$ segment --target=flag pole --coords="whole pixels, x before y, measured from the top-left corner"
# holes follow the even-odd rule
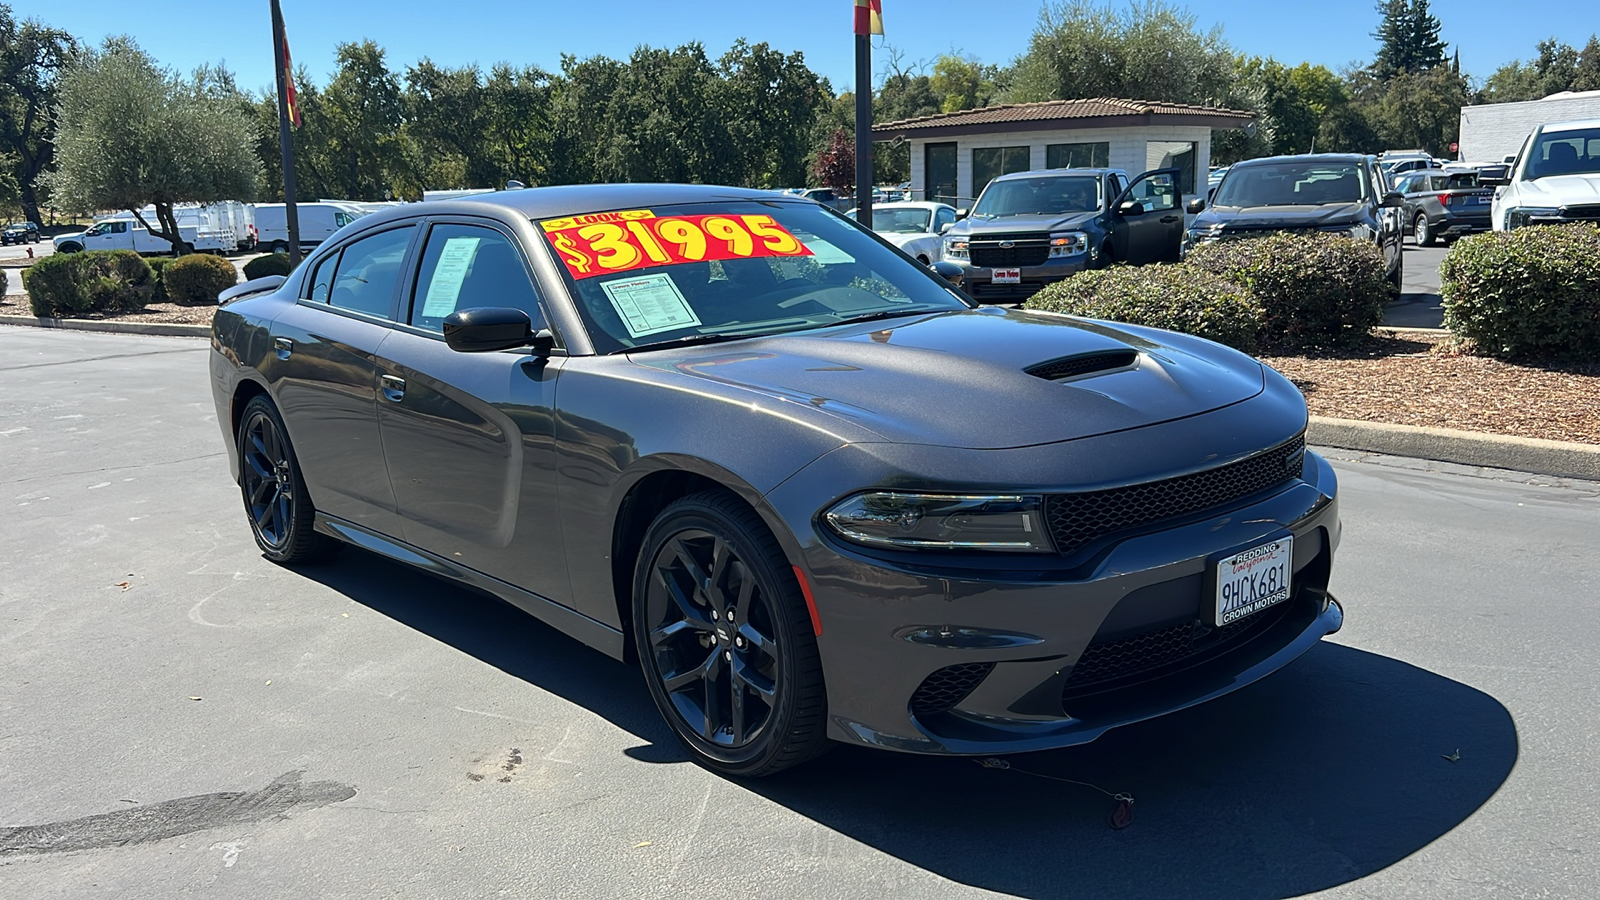
[[[873,156],[872,127],[872,75],[870,33],[858,33],[855,37],[856,88],[855,93],[856,128],[855,141],[857,223],[869,229],[873,226],[872,206]]]
[[[279,137],[282,166],[285,213],[291,266],[298,266],[301,259],[300,235],[296,199],[296,187],[291,136],[291,125],[287,95],[289,74],[285,32],[279,0],[270,0],[272,18],[279,125]]]

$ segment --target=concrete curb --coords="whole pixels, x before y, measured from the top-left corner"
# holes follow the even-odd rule
[[[1600,445],[1594,445],[1470,432],[1449,429],[1367,422],[1312,416],[1306,440],[1314,445],[1557,476],[1600,481]]]
[[[119,322],[111,321],[40,318],[28,316],[0,315],[0,325],[12,325],[97,332],[168,336],[197,337],[210,337],[212,327],[205,325]]]

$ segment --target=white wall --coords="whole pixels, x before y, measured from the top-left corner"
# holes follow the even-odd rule
[[[1030,168],[1043,170],[1046,166],[1046,147],[1051,144],[1109,142],[1109,164],[1111,168],[1126,170],[1132,177],[1146,171],[1147,143],[1153,141],[1181,141],[1197,143],[1196,177],[1198,186],[1204,184],[1210,165],[1211,129],[1203,127],[1129,126],[1121,127],[1044,131],[1023,131],[959,137],[954,139],[957,144],[957,185],[965,206],[974,198],[972,152],[976,148],[1030,146]],[[911,139],[910,144],[910,182],[914,190],[925,191],[925,145],[929,143],[949,143],[950,139]]]
[[[1462,159],[1471,162],[1498,162],[1519,152],[1524,141],[1538,125],[1588,119],[1600,119],[1600,93],[1592,91],[1563,98],[1464,107],[1461,112],[1459,141]]]

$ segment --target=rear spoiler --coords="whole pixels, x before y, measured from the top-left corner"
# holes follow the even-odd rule
[[[225,306],[238,299],[274,291],[287,280],[285,276],[279,275],[269,275],[242,283],[224,291],[219,295],[218,302],[219,306]]]

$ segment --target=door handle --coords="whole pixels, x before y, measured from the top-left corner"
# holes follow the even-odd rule
[[[399,402],[403,399],[406,385],[405,380],[394,375],[383,375],[380,379],[380,387],[385,398],[393,402]]]
[[[1179,221],[1181,217],[1175,216],[1165,216],[1160,221],[1166,224],[1171,224]]]
[[[274,346],[276,354],[281,360],[287,360],[293,352],[293,348],[294,342],[290,339],[282,337],[274,338]]]

